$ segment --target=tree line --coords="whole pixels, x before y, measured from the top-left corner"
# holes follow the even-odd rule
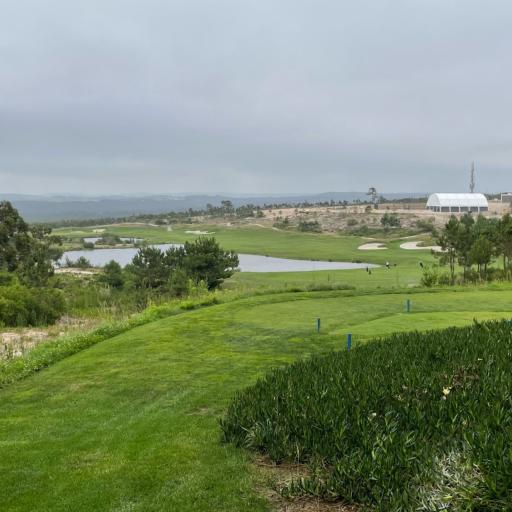
[[[115,261],[111,261],[105,265],[103,274],[99,277],[100,281],[115,289],[132,288],[149,294],[156,293],[165,293],[175,296],[186,296],[191,287],[202,286],[209,291],[218,288],[224,280],[232,276],[240,263],[236,252],[223,250],[214,237],[200,237],[179,247],[171,247],[163,252],[159,247],[146,246],[140,248],[130,263],[124,269]]]
[[[425,267],[423,279],[423,285],[432,286],[436,284],[451,284],[481,281],[502,280],[512,280],[512,215],[507,214],[501,218],[491,219],[480,215],[476,219],[468,212],[459,218],[452,216],[441,231],[435,235],[435,239],[442,251],[435,254],[442,266],[448,267],[448,274],[440,275],[436,267]]]

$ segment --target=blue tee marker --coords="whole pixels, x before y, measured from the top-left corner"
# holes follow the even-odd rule
[[[317,333],[321,332],[320,331],[321,326],[321,322],[320,318],[317,318]]]
[[[350,333],[351,334],[347,334],[347,350],[350,351],[352,343],[352,334]]]

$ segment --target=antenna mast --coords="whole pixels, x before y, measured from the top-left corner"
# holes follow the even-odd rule
[[[475,185],[475,166],[473,161],[471,166],[470,181],[470,192],[473,193],[474,193]]]

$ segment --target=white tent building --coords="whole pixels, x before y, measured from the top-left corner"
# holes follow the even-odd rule
[[[436,193],[431,194],[427,202],[427,209],[435,212],[452,213],[475,212],[483,212],[488,211],[489,205],[485,195],[478,193]]]

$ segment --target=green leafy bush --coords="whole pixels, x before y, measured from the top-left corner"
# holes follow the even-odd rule
[[[439,282],[439,267],[436,265],[424,265],[423,269],[421,281],[421,285],[427,287],[432,287],[436,286]]]
[[[85,257],[84,256],[79,256],[76,260],[72,260],[69,258],[67,256],[64,265],[65,267],[70,268],[87,269],[92,267],[92,265],[90,261]]]
[[[5,326],[13,327],[45,325],[52,324],[61,317],[65,309],[65,301],[63,293],[59,290],[55,289],[41,288],[30,288],[20,285],[12,285],[0,287],[0,323]]]
[[[400,227],[401,223],[399,216],[397,214],[391,213],[386,212],[381,218],[381,222],[382,226],[387,227]]]
[[[311,221],[304,220],[300,220],[297,229],[302,232],[307,232],[320,233],[323,231],[319,222],[315,220]]]
[[[114,260],[112,260],[103,267],[103,274],[99,276],[99,281],[104,283],[112,288],[121,289],[123,288],[125,280],[122,268],[120,264]]]
[[[350,352],[336,352],[306,360],[272,372],[235,398],[221,423],[223,440],[267,454],[274,462],[292,461],[309,465],[309,476],[295,481],[283,490],[290,495],[310,495],[362,505],[381,511],[438,510],[470,510],[487,511],[512,510],[512,325],[506,321],[423,333],[415,332],[395,335],[387,339],[357,347]]]

